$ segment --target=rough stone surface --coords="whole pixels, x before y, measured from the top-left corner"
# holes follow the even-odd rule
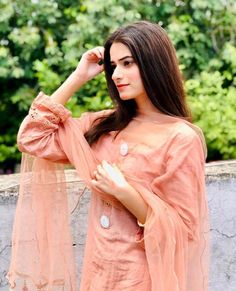
[[[236,219],[235,215],[236,211],[236,161],[227,161],[225,162],[219,162],[211,163],[206,165],[207,194],[209,203],[211,227],[211,266],[209,291],[236,291]],[[7,283],[5,277],[9,265],[11,248],[11,234],[19,186],[19,173],[12,175],[8,175],[0,176],[0,291],[8,291]],[[72,203],[70,208],[72,213],[71,216],[71,223],[73,231],[73,239],[78,268],[78,276],[80,276],[86,231],[89,196],[89,191],[86,191],[80,201],[80,208],[76,207],[81,192],[84,188],[83,183],[79,180],[74,170],[67,170],[67,179],[70,181],[69,186],[69,191]]]

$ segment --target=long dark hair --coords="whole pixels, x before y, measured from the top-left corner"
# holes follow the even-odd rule
[[[140,21],[118,29],[107,39],[104,45],[105,50],[104,55],[104,67],[106,79],[110,96],[115,106],[115,110],[109,115],[97,121],[88,131],[85,135],[85,137],[90,145],[97,141],[100,136],[111,131],[120,131],[125,128],[132,119],[137,113],[137,106],[135,100],[121,100],[117,89],[112,79],[113,70],[110,61],[110,51],[111,45],[115,42],[120,42],[128,47],[135,61],[139,68],[143,84],[146,92],[153,105],[161,112],[168,115],[190,119],[190,112],[186,104],[182,76],[180,72],[175,50],[165,30],[159,25],[146,21]]]

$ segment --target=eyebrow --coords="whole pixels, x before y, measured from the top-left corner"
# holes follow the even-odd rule
[[[128,58],[132,58],[133,60],[133,57],[131,56],[125,56],[123,57],[117,61],[122,61]],[[113,64],[116,62],[112,61],[109,63]]]

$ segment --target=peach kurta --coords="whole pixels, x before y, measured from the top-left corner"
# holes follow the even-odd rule
[[[144,229],[138,225],[135,217],[113,197],[92,192],[91,199],[86,246],[80,290],[85,291],[93,290],[100,291],[120,290],[135,291],[161,290],[166,291],[206,291],[207,287],[204,268],[196,250],[201,247],[202,255],[205,249],[206,240],[199,238],[204,231],[201,219],[207,214],[207,208],[205,203],[204,180],[204,157],[201,139],[200,140],[198,130],[183,120],[157,113],[153,113],[148,116],[140,112],[114,140],[116,132],[112,132],[100,138],[96,144],[92,146],[92,152],[98,161],[106,160],[110,163],[116,163],[127,179],[143,196],[149,206],[149,212]],[[76,144],[72,146],[66,139],[68,131],[73,127],[83,134],[97,117],[105,115],[110,111],[84,114],[80,119],[72,118],[69,111],[61,105],[55,104],[45,95],[41,94],[33,103],[30,113],[22,123],[18,136],[18,144],[21,151],[55,162],[72,163],[77,169],[81,167],[76,162]],[[199,268],[202,278],[196,279],[194,274]],[[169,249],[176,249],[168,254]],[[148,238],[144,240],[145,232]]]

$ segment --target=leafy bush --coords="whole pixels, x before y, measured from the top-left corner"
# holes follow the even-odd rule
[[[174,0],[156,1],[144,0],[134,1],[122,0],[118,1],[112,0],[77,1],[69,0],[58,1],[54,0],[24,0],[20,1],[6,0],[0,0],[0,84],[1,88],[0,109],[0,168],[13,168],[15,163],[19,161],[20,155],[15,144],[16,136],[20,122],[26,114],[30,104],[39,90],[43,90],[48,94],[52,93],[76,66],[83,52],[96,45],[102,45],[108,34],[121,25],[137,20],[144,19],[155,21],[164,27],[168,32],[176,48],[177,52],[186,81],[185,85],[194,115],[194,121],[202,127],[206,136],[209,149],[209,159],[222,159],[235,158],[235,130],[236,126],[235,111],[236,50],[235,46],[236,30],[236,6],[234,0],[211,0],[207,1],[197,0],[178,1]],[[111,103],[106,87],[104,76],[100,75],[82,88],[75,95],[68,106],[77,117],[82,112],[90,110],[94,111],[110,107]]]
[[[236,103],[236,88],[232,87],[228,90],[223,88],[224,78],[217,70],[216,72],[212,73],[203,72],[194,79],[190,79],[185,83],[193,113],[194,120],[204,131],[208,147],[208,159],[218,159],[222,157],[224,159],[236,158]]]

